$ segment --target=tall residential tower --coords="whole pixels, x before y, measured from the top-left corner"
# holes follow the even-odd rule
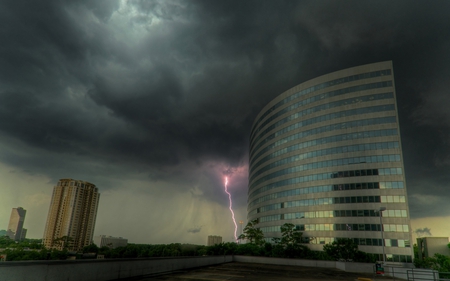
[[[11,214],[10,219],[7,230],[6,236],[9,236],[9,238],[14,240],[15,241],[20,241],[25,239],[27,230],[23,228],[26,212],[22,207],[17,207],[19,208],[13,208]]]
[[[361,251],[378,254],[381,261],[384,247],[387,260],[402,262],[412,262],[410,225],[396,99],[392,62],[388,61],[355,67],[331,73],[305,82],[281,94],[264,107],[257,117],[252,127],[250,143],[248,206],[248,220],[259,219],[259,226],[267,238],[280,237],[280,226],[286,223],[294,223],[302,232],[312,250],[322,250],[323,245],[331,242],[338,238],[351,238],[358,244]]]
[[[43,241],[46,248],[54,248],[58,249],[67,248],[71,250],[77,251],[92,243],[95,224],[100,194],[98,192],[98,188],[93,184],[85,181],[69,179],[61,179],[54,188],[46,224]]]

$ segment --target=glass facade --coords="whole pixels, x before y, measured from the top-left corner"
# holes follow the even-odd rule
[[[267,105],[257,117],[251,130],[250,147],[248,205],[248,220],[259,220],[258,225],[268,240],[281,235],[280,226],[287,222],[295,224],[303,233],[305,243],[315,250],[321,250],[324,244],[332,242],[337,238],[351,238],[361,247],[371,246],[362,250],[375,254],[382,254],[382,245],[386,246],[386,258],[395,261],[411,261],[409,209],[407,201],[406,186],[403,170],[403,161],[397,114],[393,71],[391,62],[382,62],[343,70],[319,77],[301,84],[283,93]],[[381,239],[381,231],[384,231],[384,244]],[[382,207],[387,209],[382,212],[377,211]]]

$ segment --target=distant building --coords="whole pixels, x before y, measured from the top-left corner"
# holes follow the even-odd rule
[[[20,239],[21,241],[25,240],[27,232],[27,229],[23,228],[22,229],[21,238]]]
[[[433,257],[436,253],[448,256],[449,254],[450,256],[450,250],[448,247],[449,241],[448,237],[424,237],[422,238],[417,238],[418,253],[419,259],[422,259],[428,257]]]
[[[121,237],[115,237],[103,235],[98,235],[100,236],[95,236],[93,240],[94,244],[95,244],[100,248],[106,246],[110,248],[124,247],[127,246],[129,240]]]
[[[69,179],[61,179],[54,188],[43,238],[43,243],[46,248],[50,248],[61,249],[66,248],[70,250],[77,251],[92,243],[93,234],[94,230],[99,200],[100,195],[97,187],[93,184],[85,181]]]
[[[208,236],[208,239],[207,246],[211,246],[222,243],[222,237],[220,236],[219,236],[212,235]]]
[[[8,236],[15,241],[21,241],[25,239],[26,233],[26,229],[23,228],[26,212],[22,207],[17,207],[19,208],[13,208],[11,214],[10,219],[7,230],[6,236]]]

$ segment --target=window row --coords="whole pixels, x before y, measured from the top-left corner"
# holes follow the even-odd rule
[[[314,158],[328,155],[339,154],[355,152],[388,149],[399,149],[399,142],[393,141],[395,142],[383,142],[362,144],[348,145],[347,146],[333,147],[303,153],[288,157],[271,163],[261,168],[254,173],[250,178],[250,182],[257,176],[267,171],[276,167],[303,160],[311,158]]]
[[[379,217],[379,212],[375,210],[332,210],[328,211],[320,211],[300,212],[280,214],[265,216],[258,218],[259,223],[266,222],[283,220],[287,220],[308,218],[323,218],[346,217]],[[383,217],[407,218],[407,210],[386,210],[381,213]]]
[[[330,197],[309,199],[297,200],[278,203],[263,206],[255,209],[250,212],[249,211],[249,215],[256,213],[261,213],[273,210],[288,208],[310,206],[324,205],[341,204],[366,203],[405,203],[405,196],[401,195],[390,195],[388,196],[357,196],[335,197]]]
[[[342,122],[315,128],[290,135],[275,142],[271,144],[264,148],[253,157],[253,153],[259,148],[270,140],[264,141],[259,144],[253,149],[251,149],[250,156],[251,162],[258,158],[264,153],[276,147],[295,140],[305,138],[312,135],[319,134],[331,131],[353,128],[365,127],[373,125],[388,124],[396,123],[397,121],[395,116],[387,116],[389,117],[372,118],[368,119],[364,119],[347,122]]]
[[[345,99],[327,103],[305,109],[294,113],[280,120],[266,128],[255,138],[251,137],[251,144],[256,142],[268,132],[286,123],[301,117],[314,113],[342,106],[359,103],[366,102],[371,102],[375,100],[392,99],[394,96],[392,92],[390,93],[385,93],[362,96]],[[276,114],[277,115],[272,116],[262,124],[260,128],[264,126],[277,117],[282,115],[283,114],[315,101],[322,99],[325,94],[323,94],[318,96],[312,97],[292,105],[280,111],[280,115]],[[335,91],[340,94],[346,93],[341,90]],[[254,133],[256,133],[260,130],[258,130]]]
[[[249,200],[258,194],[266,191],[284,186],[296,184],[304,182],[308,182],[343,177],[365,176],[384,175],[402,175],[402,168],[381,168],[379,169],[374,169],[354,170],[337,172],[329,173],[323,173],[304,176],[297,177],[279,181],[261,187],[255,190],[249,194]]]
[[[387,168],[383,169],[361,170],[350,171],[346,171],[336,172],[331,174],[331,178],[355,177],[363,176],[378,175],[389,175],[402,174],[401,169],[399,168]]]
[[[381,228],[380,224],[299,224],[301,225],[296,225],[296,229],[303,231],[375,231],[380,232]],[[409,226],[400,224],[382,224],[382,232],[402,232],[409,233]],[[263,233],[276,232],[281,232],[280,226],[268,226],[266,227],[261,227],[260,229]]]
[[[300,188],[283,191],[266,195],[252,201],[247,205],[250,207],[256,204],[275,199],[280,198],[291,196],[295,196],[304,194],[319,193],[324,192],[339,191],[350,190],[373,189],[391,189],[404,188],[404,183],[401,181],[396,181],[392,182],[376,182],[354,183],[342,184],[328,185]]]
[[[302,237],[302,243],[307,244],[313,244],[323,245],[332,243],[340,239],[346,239],[348,238],[325,237]],[[349,238],[353,240],[356,245],[367,246],[383,246],[382,239],[376,238]],[[410,240],[398,239],[384,239],[384,246],[388,247],[411,248]],[[266,237],[265,240],[266,242],[271,243],[273,242],[273,238]]]
[[[356,245],[367,246],[383,246],[382,239],[376,238],[352,238],[352,239]],[[398,239],[384,239],[384,246],[387,247],[394,247],[407,248],[411,247],[410,240]],[[310,244],[328,244],[333,242],[341,238],[327,237],[310,237],[309,241],[307,242]]]
[[[390,254],[386,254],[386,261],[391,262],[397,262],[408,263],[412,263],[412,256],[410,255],[400,255]],[[377,260],[383,260],[383,258],[381,254],[371,254],[377,256],[378,256]]]
[[[400,154],[392,154],[390,155],[377,155],[356,157],[344,158],[317,162],[305,164],[287,168],[274,172],[262,177],[255,181],[251,182],[249,186],[250,190],[259,184],[268,180],[282,176],[294,173],[311,170],[324,168],[328,167],[349,165],[365,163],[375,163],[396,162],[400,161]],[[362,174],[358,175],[355,172],[354,176],[349,174],[349,177],[356,176],[363,176]],[[345,177],[345,175],[338,174],[337,178],[338,177]],[[333,178],[335,178],[333,173]]]
[[[263,144],[275,138],[285,134],[291,131],[318,123],[324,122],[328,122],[339,118],[365,114],[392,111],[396,110],[394,104],[389,104],[385,105],[373,106],[368,107],[352,109],[333,113],[323,115],[303,120],[283,128],[267,136],[268,130],[261,133],[265,138],[258,143],[253,143],[258,147]],[[252,144],[250,150],[253,151]]]
[[[83,189],[85,186],[85,184],[83,183],[71,181],[70,184],[70,186],[82,187]],[[67,181],[59,181],[57,184],[57,186],[69,186],[69,182]],[[86,187],[88,186],[87,184]]]
[[[339,84],[351,82],[363,79],[378,77],[380,76],[391,75],[391,69],[386,69],[388,70],[377,71],[361,74],[348,76],[319,84],[306,88],[285,98],[270,108],[256,121],[251,133],[252,135],[254,130],[262,120],[276,109],[285,104],[304,95],[332,86],[338,85]],[[389,81],[391,85],[391,87],[393,82]],[[361,90],[367,90],[366,88]]]
[[[281,208],[286,208],[306,206],[320,205],[339,204],[362,203],[372,203],[376,202],[385,203],[405,203],[405,196],[393,195],[388,196],[356,196],[336,197],[320,198],[289,201],[282,203]]]
[[[291,146],[281,149],[269,154],[261,159],[257,163],[250,165],[250,174],[259,166],[263,163],[265,163],[269,160],[277,157],[281,155],[313,146],[344,141],[354,140],[368,138],[373,138],[383,136],[393,136],[398,135],[397,129],[386,129],[384,130],[375,130],[362,132],[358,132],[338,135],[317,139],[295,144]]]

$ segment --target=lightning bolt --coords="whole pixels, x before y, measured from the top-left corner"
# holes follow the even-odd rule
[[[225,177],[225,191],[228,195],[229,199],[229,209],[232,215],[232,219],[235,226],[234,235],[235,241],[238,241],[237,236],[237,224],[235,219],[235,215],[232,209],[232,200],[231,195],[228,191],[228,177]]]

